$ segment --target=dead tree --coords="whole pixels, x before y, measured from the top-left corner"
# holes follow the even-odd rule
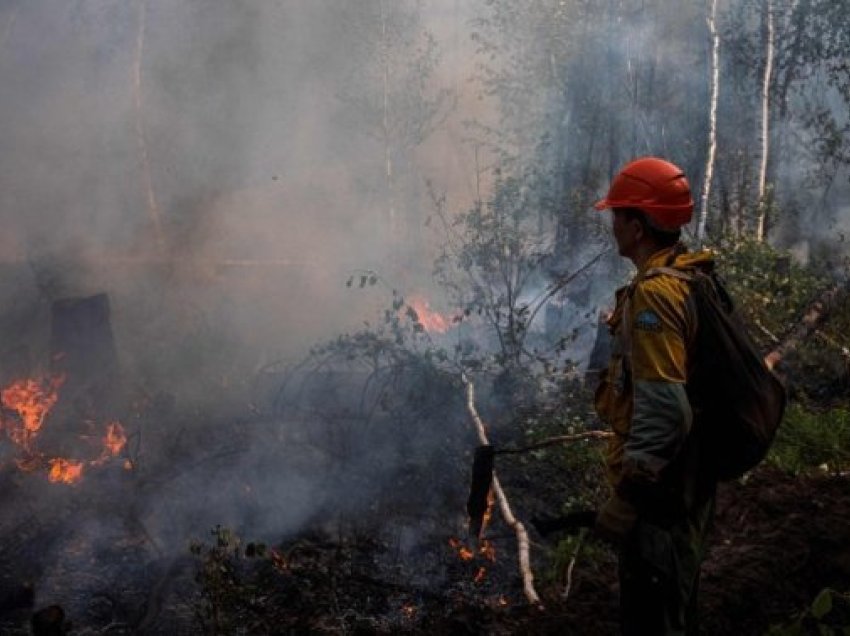
[[[114,416],[119,402],[120,381],[118,358],[111,323],[109,298],[105,293],[89,297],[61,299],[53,302],[51,313],[51,330],[49,347],[51,372],[56,375],[64,375],[65,379],[62,389],[63,410],[71,408],[79,415],[98,418]]]
[[[768,367],[774,369],[788,354],[792,352],[804,342],[806,338],[818,329],[828,318],[830,314],[850,293],[850,280],[846,282],[832,286],[818,297],[808,308],[794,328],[783,338],[779,342],[772,351],[767,354],[764,359]]]

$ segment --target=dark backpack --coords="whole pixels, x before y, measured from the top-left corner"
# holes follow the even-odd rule
[[[763,357],[749,335],[731,297],[715,273],[696,269],[681,270],[667,267],[649,269],[645,276],[665,274],[688,281],[697,310],[697,329],[694,360],[690,367],[687,388],[688,397],[694,412],[694,433],[697,437],[702,465],[718,480],[729,480],[738,478],[761,462],[766,455],[782,419],[786,402],[786,392],[783,383],[765,364]]]

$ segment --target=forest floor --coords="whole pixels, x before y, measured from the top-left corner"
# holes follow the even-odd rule
[[[570,597],[561,599],[561,585],[541,571],[537,582],[546,610],[540,611],[523,602],[519,581],[507,549],[500,565],[491,569],[492,582],[477,586],[467,582],[469,570],[459,563],[453,582],[440,589],[414,587],[401,578],[391,585],[373,566],[374,545],[350,544],[344,548],[337,544],[315,542],[309,551],[309,566],[302,555],[285,576],[266,579],[273,588],[262,611],[264,625],[277,625],[272,633],[541,634],[618,634],[616,565],[612,553],[596,557],[595,563],[577,563]],[[704,565],[700,596],[701,634],[764,634],[773,625],[786,624],[809,606],[824,587],[846,592],[850,585],[850,477],[816,474],[793,476],[768,466],[756,470],[745,481],[723,484],[719,489],[716,522],[710,555]],[[510,587],[510,604],[500,600],[506,584]],[[340,561],[341,548],[349,553]]]
[[[850,476],[805,475],[793,476],[770,467],[761,467],[744,482],[721,484],[718,495],[716,520],[709,556],[703,567],[700,597],[701,632],[707,634],[763,634],[770,626],[787,622],[793,614],[809,607],[819,591],[827,587],[846,592],[850,587]],[[549,607],[546,613],[536,617],[530,614],[510,627],[513,631],[534,634],[577,633],[617,634],[616,576],[612,567],[589,578],[579,570],[573,594],[567,602]]]
[[[409,473],[395,481],[395,502],[381,502],[358,529],[335,530],[328,522],[290,536],[275,545],[268,558],[232,558],[230,548],[191,557],[185,549],[173,558],[156,557],[134,527],[132,509],[117,519],[110,547],[99,552],[85,541],[86,514],[102,521],[105,510],[121,510],[118,483],[115,496],[94,507],[80,505],[84,491],[52,522],[6,535],[0,591],[15,590],[29,569],[42,570],[41,599],[50,599],[50,587],[80,585],[79,603],[65,606],[72,634],[246,633],[257,634],[618,634],[616,562],[613,552],[593,542],[576,562],[570,596],[562,599],[563,578],[553,565],[554,547],[531,531],[537,584],[546,609],[541,611],[526,604],[516,566],[515,540],[496,514],[488,533],[499,556],[492,561],[480,556],[464,563],[447,541],[452,529],[445,512],[432,517],[426,516],[442,507],[462,522],[464,486],[457,473],[423,468],[421,474]],[[710,554],[704,566],[700,595],[701,633],[708,634],[757,635],[807,609],[823,588],[850,592],[850,477],[812,472],[795,476],[765,464],[744,480],[720,485]],[[546,502],[561,501],[568,486],[578,487],[574,476],[557,473],[557,464],[530,457],[526,463],[502,463],[499,469],[518,516],[524,520],[543,511]],[[28,634],[33,600],[19,602],[0,593],[0,633]],[[596,480],[590,469],[585,479]],[[7,499],[15,494],[9,485]]]

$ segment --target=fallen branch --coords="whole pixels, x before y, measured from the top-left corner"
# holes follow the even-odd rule
[[[492,483],[493,492],[504,520],[515,531],[518,547],[518,559],[520,572],[522,577],[525,596],[530,603],[542,609],[542,604],[539,596],[534,586],[534,576],[530,563],[530,546],[528,534],[523,524],[515,517],[505,494],[494,471]],[[467,400],[467,408],[475,425],[481,444],[485,445],[489,444],[485,426],[477,411],[474,400],[474,384],[462,373],[462,380],[466,386]]]
[[[614,433],[607,431],[588,431],[581,433],[552,437],[540,441],[526,446],[515,448],[495,448],[494,454],[517,454],[549,447],[593,439],[607,439],[613,437]]]
[[[794,350],[814,331],[826,320],[831,312],[850,292],[850,280],[842,284],[837,284],[827,290],[811,304],[802,318],[784,339],[770,352],[764,358],[765,364],[772,370],[786,355]]]

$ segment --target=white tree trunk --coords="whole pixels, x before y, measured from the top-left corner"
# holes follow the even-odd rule
[[[766,210],[766,177],[769,154],[770,116],[770,84],[773,71],[774,59],[774,27],[773,4],[772,0],[766,0],[767,22],[767,41],[766,56],[762,94],[762,135],[761,162],[758,183],[758,218],[756,232],[756,239],[761,242],[764,238]]]
[[[711,0],[711,8],[707,22],[712,42],[711,81],[711,86],[709,120],[709,150],[706,162],[702,190],[698,225],[697,230],[697,240],[701,242],[704,238],[711,188],[716,158],[717,138],[717,115],[719,91],[719,54],[720,40],[716,25],[718,0]]]
[[[524,525],[515,516],[505,493],[494,471],[493,470],[492,485],[492,490],[506,524],[514,530],[517,539],[518,559],[518,564],[523,583],[523,588],[526,598],[530,604],[542,609],[542,603],[534,584],[534,574],[531,566],[529,537]],[[475,426],[480,443],[484,445],[489,445],[486,427],[479,415],[475,403],[474,385],[467,377],[464,372],[462,380],[466,388],[467,408]]]

